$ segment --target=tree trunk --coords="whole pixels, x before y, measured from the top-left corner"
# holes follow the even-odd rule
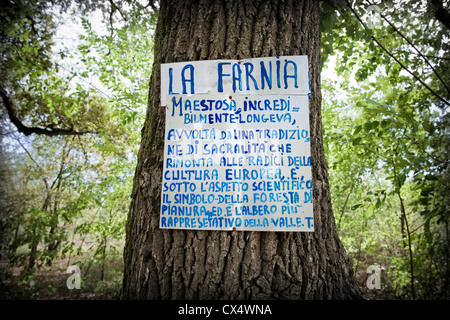
[[[340,299],[361,298],[361,292],[354,280],[352,266],[338,237],[333,216],[328,181],[328,175],[322,140],[320,79],[320,21],[319,2],[315,0],[295,1],[246,0],[226,1],[205,0],[201,1],[161,1],[155,44],[155,59],[151,79],[147,115],[142,134],[142,140],[134,182],[131,205],[127,222],[127,233],[124,254],[125,269],[121,296],[125,299]],[[314,211],[315,232],[265,232],[161,230],[159,224],[165,121],[165,108],[160,107],[160,63],[222,59],[239,59],[282,55],[308,55],[311,86],[310,113]]]

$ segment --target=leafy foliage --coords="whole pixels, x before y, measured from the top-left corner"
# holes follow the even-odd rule
[[[394,2],[377,3],[381,24],[376,28],[369,28],[367,21],[374,18],[368,15],[367,10],[374,3],[353,1],[334,8],[323,4],[325,14],[332,17],[324,23],[323,42],[324,59],[335,59],[335,77],[324,81],[324,130],[327,155],[330,166],[331,189],[339,230],[345,244],[362,274],[371,263],[379,263],[385,266],[389,280],[385,294],[405,298],[447,298],[449,293],[449,197],[442,187],[448,186],[448,152],[449,148],[448,113],[450,93],[448,89],[449,45],[449,30],[435,18],[425,2],[413,1],[401,4]]]
[[[58,258],[80,265],[84,276],[93,270],[101,270],[98,280],[107,281],[106,264],[120,256],[123,246],[125,222],[141,129],[146,106],[148,80],[151,72],[153,33],[156,15],[152,7],[144,7],[138,3],[118,2],[109,5],[83,2],[77,6],[70,1],[54,4],[45,2],[23,1],[22,6],[12,5],[2,15],[2,80],[0,84],[3,104],[0,113],[2,145],[0,156],[2,163],[1,177],[8,183],[2,184],[0,197],[2,238],[1,254],[13,265],[21,268],[24,281],[31,283],[39,270],[51,266]],[[78,46],[72,49],[57,41],[63,37],[56,37],[57,26],[68,13],[75,14],[82,31],[77,40]],[[86,14],[104,15],[103,32],[93,29]],[[11,116],[17,117],[17,123],[29,131],[22,131]]]

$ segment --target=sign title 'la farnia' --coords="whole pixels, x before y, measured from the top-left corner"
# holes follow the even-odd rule
[[[307,56],[283,56],[281,57],[259,58],[240,60],[211,60],[166,64],[161,64],[161,105],[166,107],[168,95],[191,95],[220,93],[231,94],[308,94],[310,90]]]

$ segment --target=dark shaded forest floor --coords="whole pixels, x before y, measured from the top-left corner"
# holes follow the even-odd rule
[[[0,260],[0,300],[114,300],[118,299],[121,287],[122,279],[123,262],[121,258],[117,257],[108,261],[104,268],[104,273],[103,280],[101,280],[101,266],[93,264],[90,266],[80,264],[81,276],[81,282],[80,289],[68,289],[67,284],[67,280],[73,273],[66,273],[68,264],[67,260],[55,260],[51,266],[43,267],[32,276],[27,278],[22,276],[19,268],[10,268],[7,260]],[[396,300],[395,296],[384,286],[378,290],[369,290],[366,285],[367,276],[362,269],[356,269],[356,280],[365,294],[366,299],[373,300]]]
[[[105,264],[105,273],[101,281],[101,267],[93,264],[91,267],[81,267],[81,282],[80,289],[69,289],[66,284],[68,279],[73,273],[66,273],[68,265],[66,260],[57,260],[50,267],[46,266],[37,271],[32,277],[22,277],[18,268],[10,268],[7,261],[3,260],[0,261],[0,300],[113,300],[118,299],[122,281],[122,259],[117,258]],[[84,269],[88,269],[88,273],[83,273]]]

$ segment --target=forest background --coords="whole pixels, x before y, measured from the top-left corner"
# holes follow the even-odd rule
[[[121,288],[126,218],[146,108],[153,55],[152,51],[158,11],[158,1],[117,0],[101,1],[66,0],[62,1],[2,0],[0,17],[0,299],[116,299]],[[450,299],[450,178],[448,153],[450,149],[449,115],[450,97],[450,1],[353,1],[321,1],[322,63],[322,116],[325,150],[328,163],[334,215],[340,238],[353,262],[357,280],[368,299]],[[81,278],[80,290],[67,288],[68,266],[79,266]]]

